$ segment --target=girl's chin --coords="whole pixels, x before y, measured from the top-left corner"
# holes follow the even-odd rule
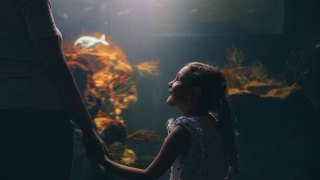
[[[173,100],[171,95],[170,94],[166,101],[167,104],[169,105],[173,105]]]

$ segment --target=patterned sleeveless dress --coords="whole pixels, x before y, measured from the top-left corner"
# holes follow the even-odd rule
[[[186,155],[179,155],[171,167],[170,180],[223,180],[227,175],[228,170],[228,166],[225,155],[223,152],[222,144],[220,134],[218,133],[214,122],[212,122],[216,120],[214,118],[207,116],[185,117],[183,116],[176,119],[171,118],[167,122],[166,127],[169,133],[174,128],[178,125],[182,126],[189,132],[192,139],[192,143],[191,148]]]

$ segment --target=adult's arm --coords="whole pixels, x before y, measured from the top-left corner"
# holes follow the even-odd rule
[[[71,72],[66,63],[61,48],[60,43],[59,36],[50,36],[48,37],[40,38],[33,41],[35,47],[48,75],[49,78],[53,84],[60,96],[65,105],[69,111],[73,115],[74,119],[81,129],[82,129],[84,137],[84,142],[88,155],[92,157],[95,156],[102,156],[105,150],[103,141],[97,133],[87,109],[78,89],[71,73]]]
[[[50,4],[48,0],[18,0],[13,2],[16,3],[17,12],[22,18],[26,26],[29,36],[32,41],[40,59],[41,59],[50,80],[56,89],[68,110],[73,115],[74,119],[83,131],[84,138],[84,142],[88,155],[92,157],[97,156],[102,157],[105,150],[103,140],[98,135],[94,128],[93,123],[78,90],[71,73],[66,63],[61,49],[59,37],[60,33],[57,27],[56,27],[52,13]]]
[[[141,169],[125,166],[115,162],[109,159],[107,154],[101,163],[105,168],[127,179],[138,180],[147,180],[158,179],[170,167],[179,154],[184,154],[190,150],[191,144],[191,138],[189,132],[182,126],[179,125],[173,129],[173,130],[168,136],[164,142],[159,153],[149,166],[145,169]]]

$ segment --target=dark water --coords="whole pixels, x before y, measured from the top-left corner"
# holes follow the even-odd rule
[[[185,63],[195,60],[209,63],[220,66],[226,64],[226,48],[235,47],[242,50],[245,54],[245,65],[257,60],[262,62],[271,76],[285,78],[286,68],[286,62],[292,53],[302,57],[306,67],[310,69],[310,73],[308,77],[299,83],[301,90],[283,100],[275,98],[261,98],[254,96],[235,96],[231,98],[238,120],[236,125],[241,134],[239,138],[239,148],[241,160],[241,171],[236,179],[253,180],[286,180],[315,179],[320,156],[318,134],[320,122],[319,110],[320,106],[320,48],[316,48],[315,44],[320,44],[320,16],[318,12],[320,7],[320,2],[316,1],[265,0],[257,1],[250,0],[244,2],[212,0],[203,1],[181,0],[174,1],[156,0],[144,1],[84,0],[73,0],[67,1],[51,0],[56,21],[65,38],[70,36],[75,39],[79,34],[89,34],[93,32],[101,32],[111,36],[116,43],[124,49],[131,64],[136,64],[145,60],[160,60],[160,77],[147,79],[143,78],[139,79],[138,90],[138,101],[123,112],[123,116],[130,132],[138,129],[145,128],[157,131],[163,139],[166,135],[165,123],[168,118],[180,116],[177,110],[164,104],[167,97],[167,84]],[[138,154],[155,155],[159,146],[147,151],[145,147],[140,147]],[[162,179],[168,179],[167,174]]]

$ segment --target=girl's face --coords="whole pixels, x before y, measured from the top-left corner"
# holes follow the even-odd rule
[[[168,83],[169,89],[169,96],[167,100],[167,104],[173,106],[175,106],[182,110],[186,109],[190,95],[191,84],[186,80],[189,78],[187,78],[189,71],[189,67],[185,66],[177,74],[175,79]]]

